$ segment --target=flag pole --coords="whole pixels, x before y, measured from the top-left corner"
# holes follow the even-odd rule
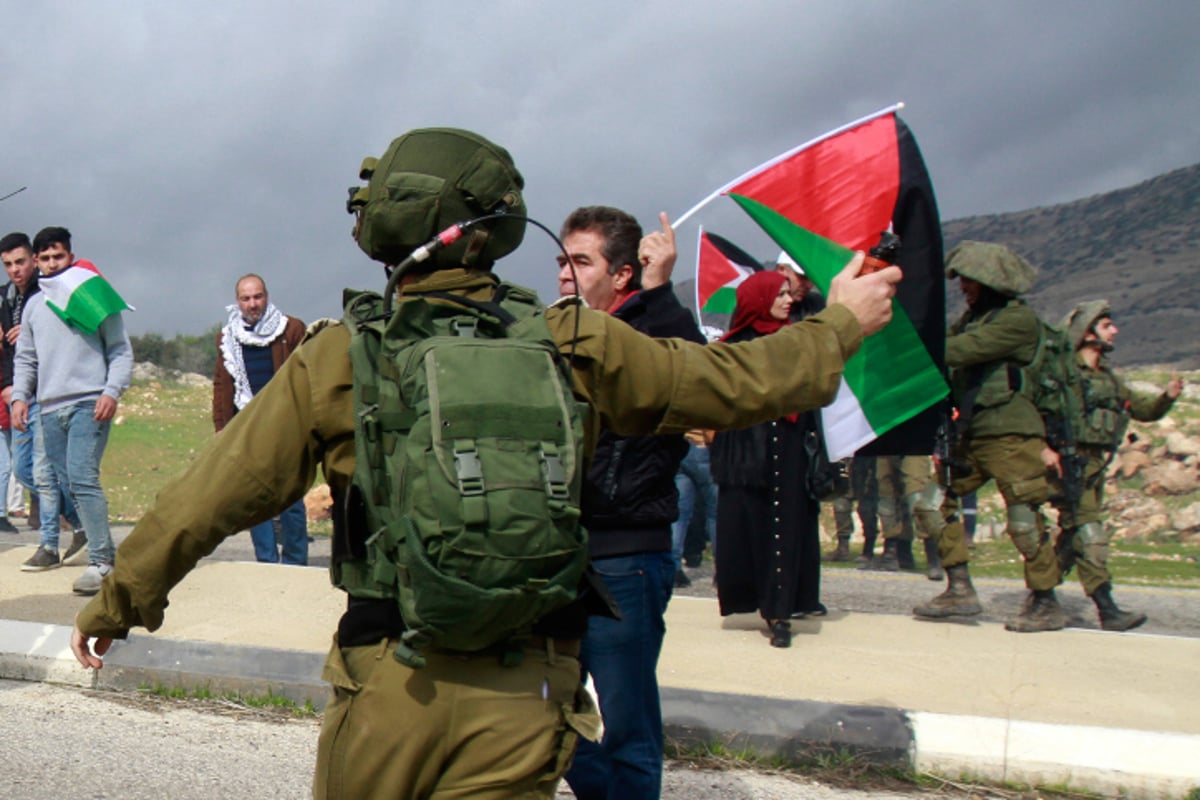
[[[696,249],[696,256],[695,275],[693,291],[694,299],[694,306],[696,310],[696,320],[698,325],[702,325],[702,316],[699,298],[699,274],[704,230],[702,225],[698,225],[698,231]]]
[[[781,154],[731,180],[713,192],[692,208],[677,218],[672,224],[672,228],[677,228],[684,222],[713,200],[725,193],[732,187],[754,175],[798,153],[823,141],[882,116],[899,111],[905,106],[900,102],[832,130]]]

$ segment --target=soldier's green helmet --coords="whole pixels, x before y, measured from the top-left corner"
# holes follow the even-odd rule
[[[1070,341],[1076,350],[1080,348],[1087,334],[1094,326],[1098,320],[1112,316],[1110,303],[1106,300],[1094,300],[1078,304],[1064,317],[1060,324],[1063,329],[1067,330]]]
[[[524,181],[507,150],[470,131],[450,128],[414,129],[394,140],[381,158],[365,158],[358,177],[369,182],[365,187],[351,187],[347,210],[356,217],[353,235],[362,250],[374,260],[394,266],[450,225],[502,211],[504,215],[472,227],[462,239],[436,252],[423,268],[442,269],[458,267],[489,269],[495,261],[514,250],[522,241],[525,229]]]
[[[1036,269],[1023,258],[1006,247],[998,244],[973,241],[963,241],[951,250],[946,259],[946,275],[951,279],[961,276],[974,280],[996,291],[1009,296],[1020,296],[1032,288],[1037,274]]]

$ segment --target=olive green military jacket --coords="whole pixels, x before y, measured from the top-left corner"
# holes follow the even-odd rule
[[[1130,419],[1146,422],[1161,419],[1176,402],[1164,392],[1155,395],[1133,392],[1119,375],[1109,367],[1105,358],[1101,357],[1096,368],[1090,367],[1080,354],[1076,359],[1082,378],[1082,387],[1084,398],[1084,420],[1077,437],[1080,444],[1090,451],[1108,450],[1119,446]]]
[[[1028,364],[1036,354],[1041,324],[1035,312],[1022,301],[1013,299],[1003,308],[979,314],[969,310],[949,328],[944,359],[950,370],[955,403],[961,413],[971,415],[967,433],[968,438],[1014,435],[1045,438],[1044,423],[1034,404],[1019,392],[1010,389],[1008,366],[1018,367]],[[980,383],[982,387],[976,396],[973,409],[964,408],[971,387]]]
[[[352,373],[348,355],[349,333],[341,324],[331,324],[308,337],[270,381],[183,474],[162,489],[153,506],[119,548],[114,568],[99,593],[77,616],[77,625],[85,635],[123,638],[134,625],[154,630],[161,626],[169,591],[226,537],[270,517],[299,499],[313,482],[319,465],[335,497],[344,496],[354,472]],[[600,424],[621,435],[681,433],[693,428],[719,429],[743,427],[827,404],[834,398],[845,361],[861,346],[861,327],[846,306],[833,306],[813,318],[749,343],[700,345],[679,340],[654,340],[608,314],[569,305],[546,309],[548,325],[563,354],[573,353],[574,392],[593,409],[587,421],[588,442],[594,443]],[[404,292],[451,291],[482,300],[489,299],[497,280],[489,273],[447,269],[406,288]]]

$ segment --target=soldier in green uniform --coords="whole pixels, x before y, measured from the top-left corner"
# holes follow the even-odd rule
[[[829,500],[834,514],[837,543],[835,550],[825,555],[822,560],[833,562],[849,562],[856,559],[849,550],[849,544],[854,532],[853,516],[856,508],[862,526],[864,542],[862,551],[857,560],[861,563],[870,562],[878,534],[878,495],[875,474],[875,458],[867,456],[845,459],[846,474],[850,477],[845,490]]]
[[[597,718],[580,686],[579,642],[586,620],[582,599],[537,621],[520,663],[504,662],[493,652],[431,651],[420,670],[391,657],[404,628],[395,598],[359,595],[348,589],[348,602],[322,675],[334,686],[318,745],[313,797],[364,800],[399,797],[552,798],[573,753],[577,733],[595,737]],[[345,508],[355,469],[355,418],[348,327],[334,322],[311,332],[265,387],[180,477],[169,483],[120,547],[113,570],[92,602],[79,612],[71,641],[72,652],[84,667],[99,668],[111,643],[139,625],[153,631],[162,625],[169,591],[227,536],[280,512],[301,497],[321,467],[338,508]],[[832,283],[827,310],[772,335],[742,344],[701,345],[646,337],[610,315],[567,298],[544,311],[546,325],[570,368],[576,398],[589,407],[584,438],[593,448],[600,426],[623,435],[683,433],[689,429],[745,426],[824,405],[833,399],[847,358],[890,318],[898,267],[859,277],[861,254]],[[480,302],[494,298],[498,283],[491,263],[517,246],[495,247],[501,225],[524,225],[523,202],[514,215],[488,218],[470,248],[438,250],[428,268],[400,279],[399,305],[449,294]],[[429,144],[425,156],[400,166],[429,185],[455,186],[443,153],[457,153],[456,132],[438,129],[413,132]],[[519,197],[524,184],[506,152],[492,145],[461,161],[511,178],[511,195]],[[443,220],[418,196],[395,201],[415,205],[411,224],[444,226],[459,220]],[[334,544],[364,536],[350,515],[339,517]]]
[[[897,571],[901,569],[915,569],[912,547],[914,538],[921,539],[926,558],[927,576],[930,580],[939,581],[945,577],[937,551],[937,532],[943,525],[940,511],[922,506],[921,499],[935,482],[930,456],[882,456],[877,458],[877,474],[879,490],[879,512],[884,538],[884,550],[865,568],[878,571]]]
[[[1109,534],[1101,519],[1106,469],[1122,440],[1130,419],[1152,421],[1162,418],[1182,392],[1182,380],[1174,373],[1164,391],[1154,396],[1132,392],[1120,377],[1107,365],[1106,356],[1113,348],[1118,329],[1112,320],[1110,304],[1105,300],[1096,300],[1076,305],[1061,322],[1076,349],[1078,366],[1082,375],[1083,418],[1074,425],[1076,448],[1086,461],[1083,470],[1083,492],[1076,504],[1056,501],[1061,532],[1058,543],[1059,558],[1065,569],[1076,566],[1083,589],[1096,605],[1103,630],[1124,631],[1138,627],[1146,621],[1146,614],[1121,610],[1112,598],[1112,578],[1107,568]],[[1053,469],[1061,474],[1062,464],[1056,460]]]
[[[1007,532],[1025,562],[1025,580],[1032,592],[1019,615],[1005,626],[1017,632],[1056,630],[1065,627],[1066,619],[1053,589],[1061,582],[1061,571],[1039,509],[1051,494],[1043,454],[1046,449],[1044,422],[1034,403],[1023,393],[1021,367],[1030,363],[1037,353],[1042,322],[1020,296],[1032,288],[1037,272],[1025,259],[998,244],[964,241],[947,256],[947,277],[959,280],[969,308],[948,330],[946,353],[955,405],[959,411],[957,444],[952,462],[956,468],[949,486],[931,483],[914,504],[914,514],[925,514],[940,506],[942,522],[936,534],[938,552],[949,582],[946,591],[914,609],[915,616],[934,619],[978,615],[982,610],[968,572],[969,554],[957,499],[994,479],[1007,507]]]

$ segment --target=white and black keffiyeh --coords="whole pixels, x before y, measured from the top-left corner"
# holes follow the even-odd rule
[[[224,365],[233,379],[235,408],[240,410],[249,403],[253,395],[242,357],[242,346],[266,347],[284,333],[288,320],[274,305],[269,303],[262,317],[253,327],[248,329],[238,306],[234,304],[225,307],[229,315],[223,330],[221,351]]]

